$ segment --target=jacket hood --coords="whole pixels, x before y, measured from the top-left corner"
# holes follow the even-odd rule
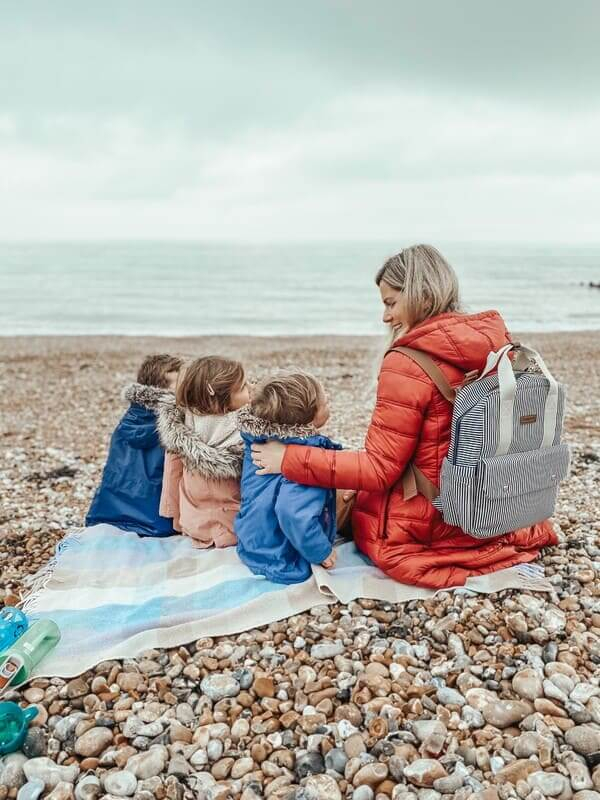
[[[185,423],[185,411],[172,404],[160,404],[157,417],[157,427],[162,445],[166,450],[179,456],[187,469],[198,473],[208,480],[238,479],[241,475],[243,455],[243,446],[242,442],[235,446],[217,447],[206,444],[199,434],[190,429]]]
[[[251,411],[248,405],[239,410],[237,416],[238,428],[243,432],[257,438],[261,437],[282,439],[293,438],[306,438],[319,435],[318,429],[311,425],[290,425],[274,423],[254,415]]]
[[[124,401],[142,406],[149,410],[156,410],[161,403],[174,403],[174,397],[173,393],[165,389],[138,383],[133,383],[126,386],[122,391],[122,397]]]
[[[511,340],[503,319],[497,311],[492,310],[472,315],[456,313],[443,314],[426,320],[413,328],[405,335],[395,341],[392,347],[401,346],[410,347],[424,352],[433,357],[450,364],[466,372],[484,368],[489,351],[495,351]]]

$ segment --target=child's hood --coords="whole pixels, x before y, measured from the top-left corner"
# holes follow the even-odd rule
[[[300,444],[337,450],[342,449],[341,445],[320,433],[313,425],[289,425],[270,422],[253,414],[248,405],[238,411],[237,419],[242,438],[249,443],[256,441],[263,442],[270,439],[276,439],[286,444]]]
[[[203,439],[202,435],[197,433],[185,424],[185,411],[176,406],[174,402],[161,404],[158,410],[157,421],[157,427],[162,445],[166,450],[179,456],[188,470],[197,472],[203,477],[210,480],[236,479],[240,477],[243,454],[243,448],[241,442],[235,446],[218,447],[207,444]]]
[[[174,396],[172,392],[166,389],[142,384],[136,382],[125,386],[122,392],[122,397],[124,401],[132,404],[138,405],[155,412],[162,403],[174,404]]]

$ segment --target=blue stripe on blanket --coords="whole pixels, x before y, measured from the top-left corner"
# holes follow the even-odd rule
[[[37,612],[31,615],[32,619],[50,618],[56,622],[62,633],[62,646],[77,647],[78,641],[85,650],[93,649],[96,640],[103,648],[149,628],[166,628],[215,615],[232,608],[241,607],[262,595],[286,591],[288,587],[253,576],[244,579],[224,582],[209,589],[180,597],[158,597],[138,605],[107,604],[98,607],[78,610],[64,609],[54,610],[47,614]]]

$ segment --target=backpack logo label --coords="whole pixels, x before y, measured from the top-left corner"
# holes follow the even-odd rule
[[[524,425],[527,424],[532,424],[536,422],[537,420],[537,414],[532,414],[528,415],[525,415],[520,417],[520,423]]]

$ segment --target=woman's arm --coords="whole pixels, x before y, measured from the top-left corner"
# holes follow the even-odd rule
[[[286,478],[304,484],[332,488],[374,491],[382,491],[393,485],[403,473],[415,450],[425,413],[434,391],[433,385],[421,369],[412,360],[400,353],[390,353],[384,360],[378,381],[377,401],[367,434],[364,451],[337,451],[291,444],[285,447],[281,469]],[[253,451],[258,454],[254,462],[268,461],[268,449],[261,453],[261,446],[254,445]],[[266,472],[275,471],[270,463]]]

